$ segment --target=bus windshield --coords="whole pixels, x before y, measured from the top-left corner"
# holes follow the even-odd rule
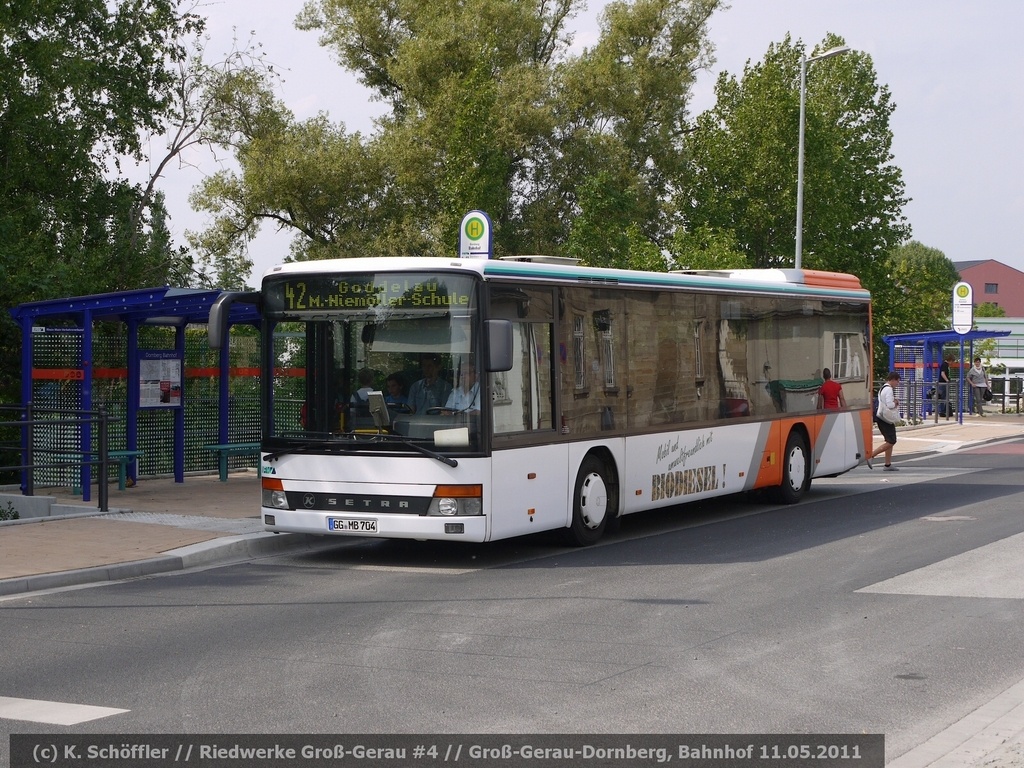
[[[263,286],[264,337],[273,363],[273,375],[264,385],[264,436],[273,451],[351,449],[462,452],[481,450],[481,415],[480,386],[477,380],[477,279],[469,274],[382,273],[332,274],[305,273],[269,276]]]

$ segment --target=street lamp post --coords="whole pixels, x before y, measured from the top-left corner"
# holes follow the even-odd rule
[[[803,215],[804,171],[805,102],[806,98],[806,70],[809,63],[845,53],[851,50],[848,46],[840,46],[811,57],[801,56],[800,81],[800,101],[799,124],[797,194],[795,248],[795,268],[800,269],[802,265]]]

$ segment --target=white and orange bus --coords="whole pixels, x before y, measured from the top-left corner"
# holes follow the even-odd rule
[[[259,295],[262,319],[262,517],[266,530],[315,534],[482,542],[560,528],[574,545],[592,544],[628,514],[743,491],[768,488],[782,503],[799,502],[815,477],[840,475],[861,463],[872,442],[870,296],[854,276],[804,270],[750,270],[696,273],[658,273],[581,267],[556,258],[511,259],[370,258],[289,263],[267,271]],[[421,399],[416,408],[390,397],[384,383],[390,375],[404,383],[405,394],[425,372],[434,376],[434,400]],[[839,411],[817,411],[817,391],[826,367],[843,387],[847,408]],[[475,383],[480,395],[467,408],[440,401],[448,390]],[[211,339],[223,338],[224,306],[211,313]]]

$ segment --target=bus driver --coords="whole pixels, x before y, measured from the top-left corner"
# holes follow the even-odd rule
[[[479,413],[480,407],[480,388],[474,363],[467,360],[462,367],[460,386],[452,390],[444,406],[444,413],[451,415],[455,413]]]

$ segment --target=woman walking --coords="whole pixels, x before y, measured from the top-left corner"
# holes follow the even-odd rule
[[[983,408],[985,400],[984,395],[990,386],[990,381],[988,376],[982,365],[980,357],[974,357],[974,366],[968,371],[967,378],[968,384],[970,385],[978,417],[985,417]]]

